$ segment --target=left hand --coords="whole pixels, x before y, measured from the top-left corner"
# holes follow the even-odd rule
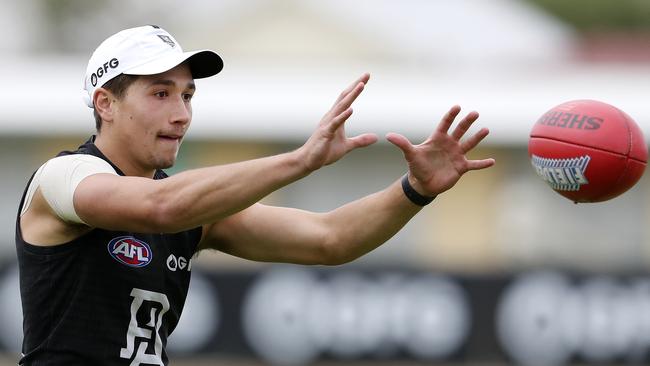
[[[460,141],[474,121],[478,119],[478,112],[470,112],[460,121],[450,135],[448,131],[460,111],[460,106],[453,106],[445,115],[431,136],[419,145],[412,145],[406,137],[395,133],[388,133],[387,140],[401,149],[407,162],[409,170],[409,181],[416,191],[425,196],[434,196],[452,188],[464,173],[471,170],[477,170],[487,168],[495,164],[494,159],[468,160],[465,155],[479,144],[489,133],[488,128],[483,128],[464,141]]]
[[[345,124],[348,119],[353,113],[351,106],[364,89],[370,77],[369,73],[365,73],[341,93],[331,108],[322,118],[317,128],[313,133],[308,140],[299,150],[303,157],[299,160],[303,161],[308,171],[313,171],[322,167],[336,162],[349,152],[355,149],[368,146],[376,142],[378,139],[376,135],[368,133],[353,137],[347,137],[345,130]]]

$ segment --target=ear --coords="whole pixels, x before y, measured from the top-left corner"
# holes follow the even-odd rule
[[[102,88],[98,88],[95,92],[93,96],[93,100],[94,106],[96,111],[104,122],[112,122],[113,118],[114,110],[114,105],[115,99],[111,92],[106,89]]]

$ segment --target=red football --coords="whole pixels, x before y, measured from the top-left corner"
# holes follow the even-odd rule
[[[611,199],[630,189],[642,176],[647,162],[648,152],[642,131],[630,116],[612,105],[592,100],[577,100],[560,104],[542,115],[532,128],[528,148],[529,158],[538,175],[558,193],[575,202],[598,202]]]

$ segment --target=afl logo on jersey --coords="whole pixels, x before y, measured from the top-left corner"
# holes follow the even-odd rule
[[[152,259],[152,253],[148,244],[131,236],[122,236],[112,239],[108,244],[108,249],[109,253],[114,259],[123,264],[132,267],[143,267],[149,264]]]

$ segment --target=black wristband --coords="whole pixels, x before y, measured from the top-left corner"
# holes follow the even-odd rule
[[[406,196],[410,201],[419,206],[425,206],[432,202],[437,196],[430,197],[422,195],[415,190],[411,185],[408,179],[408,173],[402,179],[401,184],[404,192]]]

